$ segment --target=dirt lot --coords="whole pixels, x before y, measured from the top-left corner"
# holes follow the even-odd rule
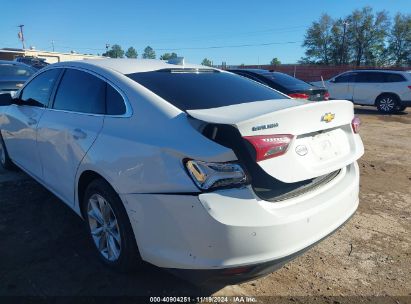
[[[94,296],[99,295],[122,296],[172,296],[201,295],[231,296],[235,295],[262,296],[276,296],[276,298],[260,297],[257,301],[281,301],[289,303],[302,302],[334,303],[357,302],[411,303],[411,112],[399,115],[380,115],[376,110],[358,107],[356,111],[363,121],[362,135],[366,152],[360,161],[361,181],[360,208],[349,223],[336,233],[303,255],[273,274],[255,281],[219,289],[200,289],[152,266],[148,266],[139,273],[128,275],[114,273],[106,269],[96,260],[81,220],[44,188],[22,173],[8,173],[0,171],[0,296],[26,295],[39,296],[46,300],[48,296]],[[362,296],[362,298],[353,298],[349,296]],[[385,297],[375,299],[375,295]]]

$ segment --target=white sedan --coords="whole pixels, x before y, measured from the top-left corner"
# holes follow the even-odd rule
[[[280,93],[256,82],[222,70],[175,61],[104,59],[53,64],[36,73],[13,98],[5,93],[0,99],[0,157],[2,165],[7,168],[17,165],[52,192],[84,219],[98,255],[105,264],[122,271],[135,269],[145,261],[202,283],[211,280],[231,283],[255,278],[273,271],[337,229],[351,217],[358,207],[359,169],[356,161],[363,153],[363,144],[358,134],[359,122],[354,116],[352,103],[344,100],[318,103],[291,99]]]

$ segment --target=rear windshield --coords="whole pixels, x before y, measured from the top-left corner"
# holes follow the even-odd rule
[[[211,69],[165,69],[156,71],[129,74],[128,77],[137,82],[183,111],[197,109],[206,109],[226,106],[257,101],[276,99],[283,99],[287,97],[267,87],[249,79],[230,73],[216,71]]]
[[[291,91],[298,90],[310,90],[313,86],[303,81],[283,73],[275,72],[268,72],[261,75],[269,79]]]
[[[27,77],[31,76],[34,72],[32,69],[19,64],[4,64],[0,63],[0,76],[27,76]]]

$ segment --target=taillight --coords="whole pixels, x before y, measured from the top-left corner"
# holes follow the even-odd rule
[[[330,96],[329,92],[325,92],[324,95],[324,100],[329,100]]]
[[[411,89],[411,86],[408,86],[409,89]]]
[[[361,121],[359,117],[355,116],[352,121],[351,123],[352,127],[354,133],[358,134],[360,130]]]
[[[288,94],[289,97],[297,99],[308,99],[309,97],[309,95],[304,93],[291,93],[293,94]]]
[[[244,136],[243,138],[250,142],[256,150],[256,162],[279,156],[286,152],[293,138],[293,135],[287,134],[279,134],[277,135],[270,135],[248,136]]]

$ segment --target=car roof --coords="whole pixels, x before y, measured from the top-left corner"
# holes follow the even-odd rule
[[[22,65],[27,66],[24,64],[16,61],[4,60],[0,60],[0,64],[9,64],[18,65]]]
[[[3,64],[22,66],[23,66],[34,71],[35,73],[35,69],[29,65],[26,64],[21,62],[15,61],[4,60],[0,60],[0,65]]]
[[[76,61],[67,61],[55,64],[52,66],[79,66],[77,67],[86,66],[93,66],[108,69],[114,70],[123,74],[131,74],[141,72],[146,72],[159,70],[164,69],[179,69],[183,68],[192,69],[214,69],[214,68],[201,65],[189,64],[180,65],[178,64],[171,64],[166,61],[153,59],[135,59],[105,58],[103,59],[88,59]]]
[[[399,70],[395,70],[375,69],[361,69],[357,70],[350,70],[345,72],[375,72],[392,73],[403,73],[408,71]]]

